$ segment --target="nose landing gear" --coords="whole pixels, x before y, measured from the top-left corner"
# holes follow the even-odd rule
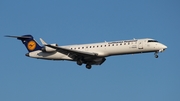
[[[158,56],[158,52],[155,52],[154,54],[156,59],[157,58],[160,56]]]

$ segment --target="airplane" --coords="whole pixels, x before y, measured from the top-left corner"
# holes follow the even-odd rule
[[[132,54],[145,53],[154,52],[155,58],[158,58],[158,53],[164,52],[166,48],[167,50],[167,46],[161,43],[156,40],[149,38],[139,39],[125,40],[119,41],[115,41],[96,43],[84,44],[74,45],[58,46],[58,44],[47,44],[41,37],[40,40],[43,46],[40,46],[34,39],[32,35],[14,36],[10,36],[8,35],[4,37],[18,38],[17,39],[22,41],[22,42],[26,47],[29,52],[26,54],[24,54],[28,57],[40,59],[51,60],[62,60],[75,61],[77,64],[78,65],[86,64],[86,68],[89,69],[91,69],[92,65],[100,65],[105,62],[106,58],[106,57],[118,55],[123,55]]]

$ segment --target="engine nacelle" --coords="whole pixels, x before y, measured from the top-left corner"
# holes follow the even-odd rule
[[[42,49],[43,52],[56,52],[56,49],[50,48],[52,47],[44,46]],[[56,44],[49,44],[53,46],[59,46]]]

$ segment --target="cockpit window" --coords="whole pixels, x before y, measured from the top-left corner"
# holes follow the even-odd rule
[[[148,42],[159,42],[156,40],[148,40]]]

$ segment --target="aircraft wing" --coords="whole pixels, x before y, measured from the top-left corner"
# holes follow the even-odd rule
[[[59,52],[63,54],[67,55],[71,57],[80,57],[78,56],[83,57],[95,58],[98,57],[98,54],[96,53],[87,52],[75,50],[73,50],[61,47],[49,45],[45,45],[47,46],[57,50]]]

